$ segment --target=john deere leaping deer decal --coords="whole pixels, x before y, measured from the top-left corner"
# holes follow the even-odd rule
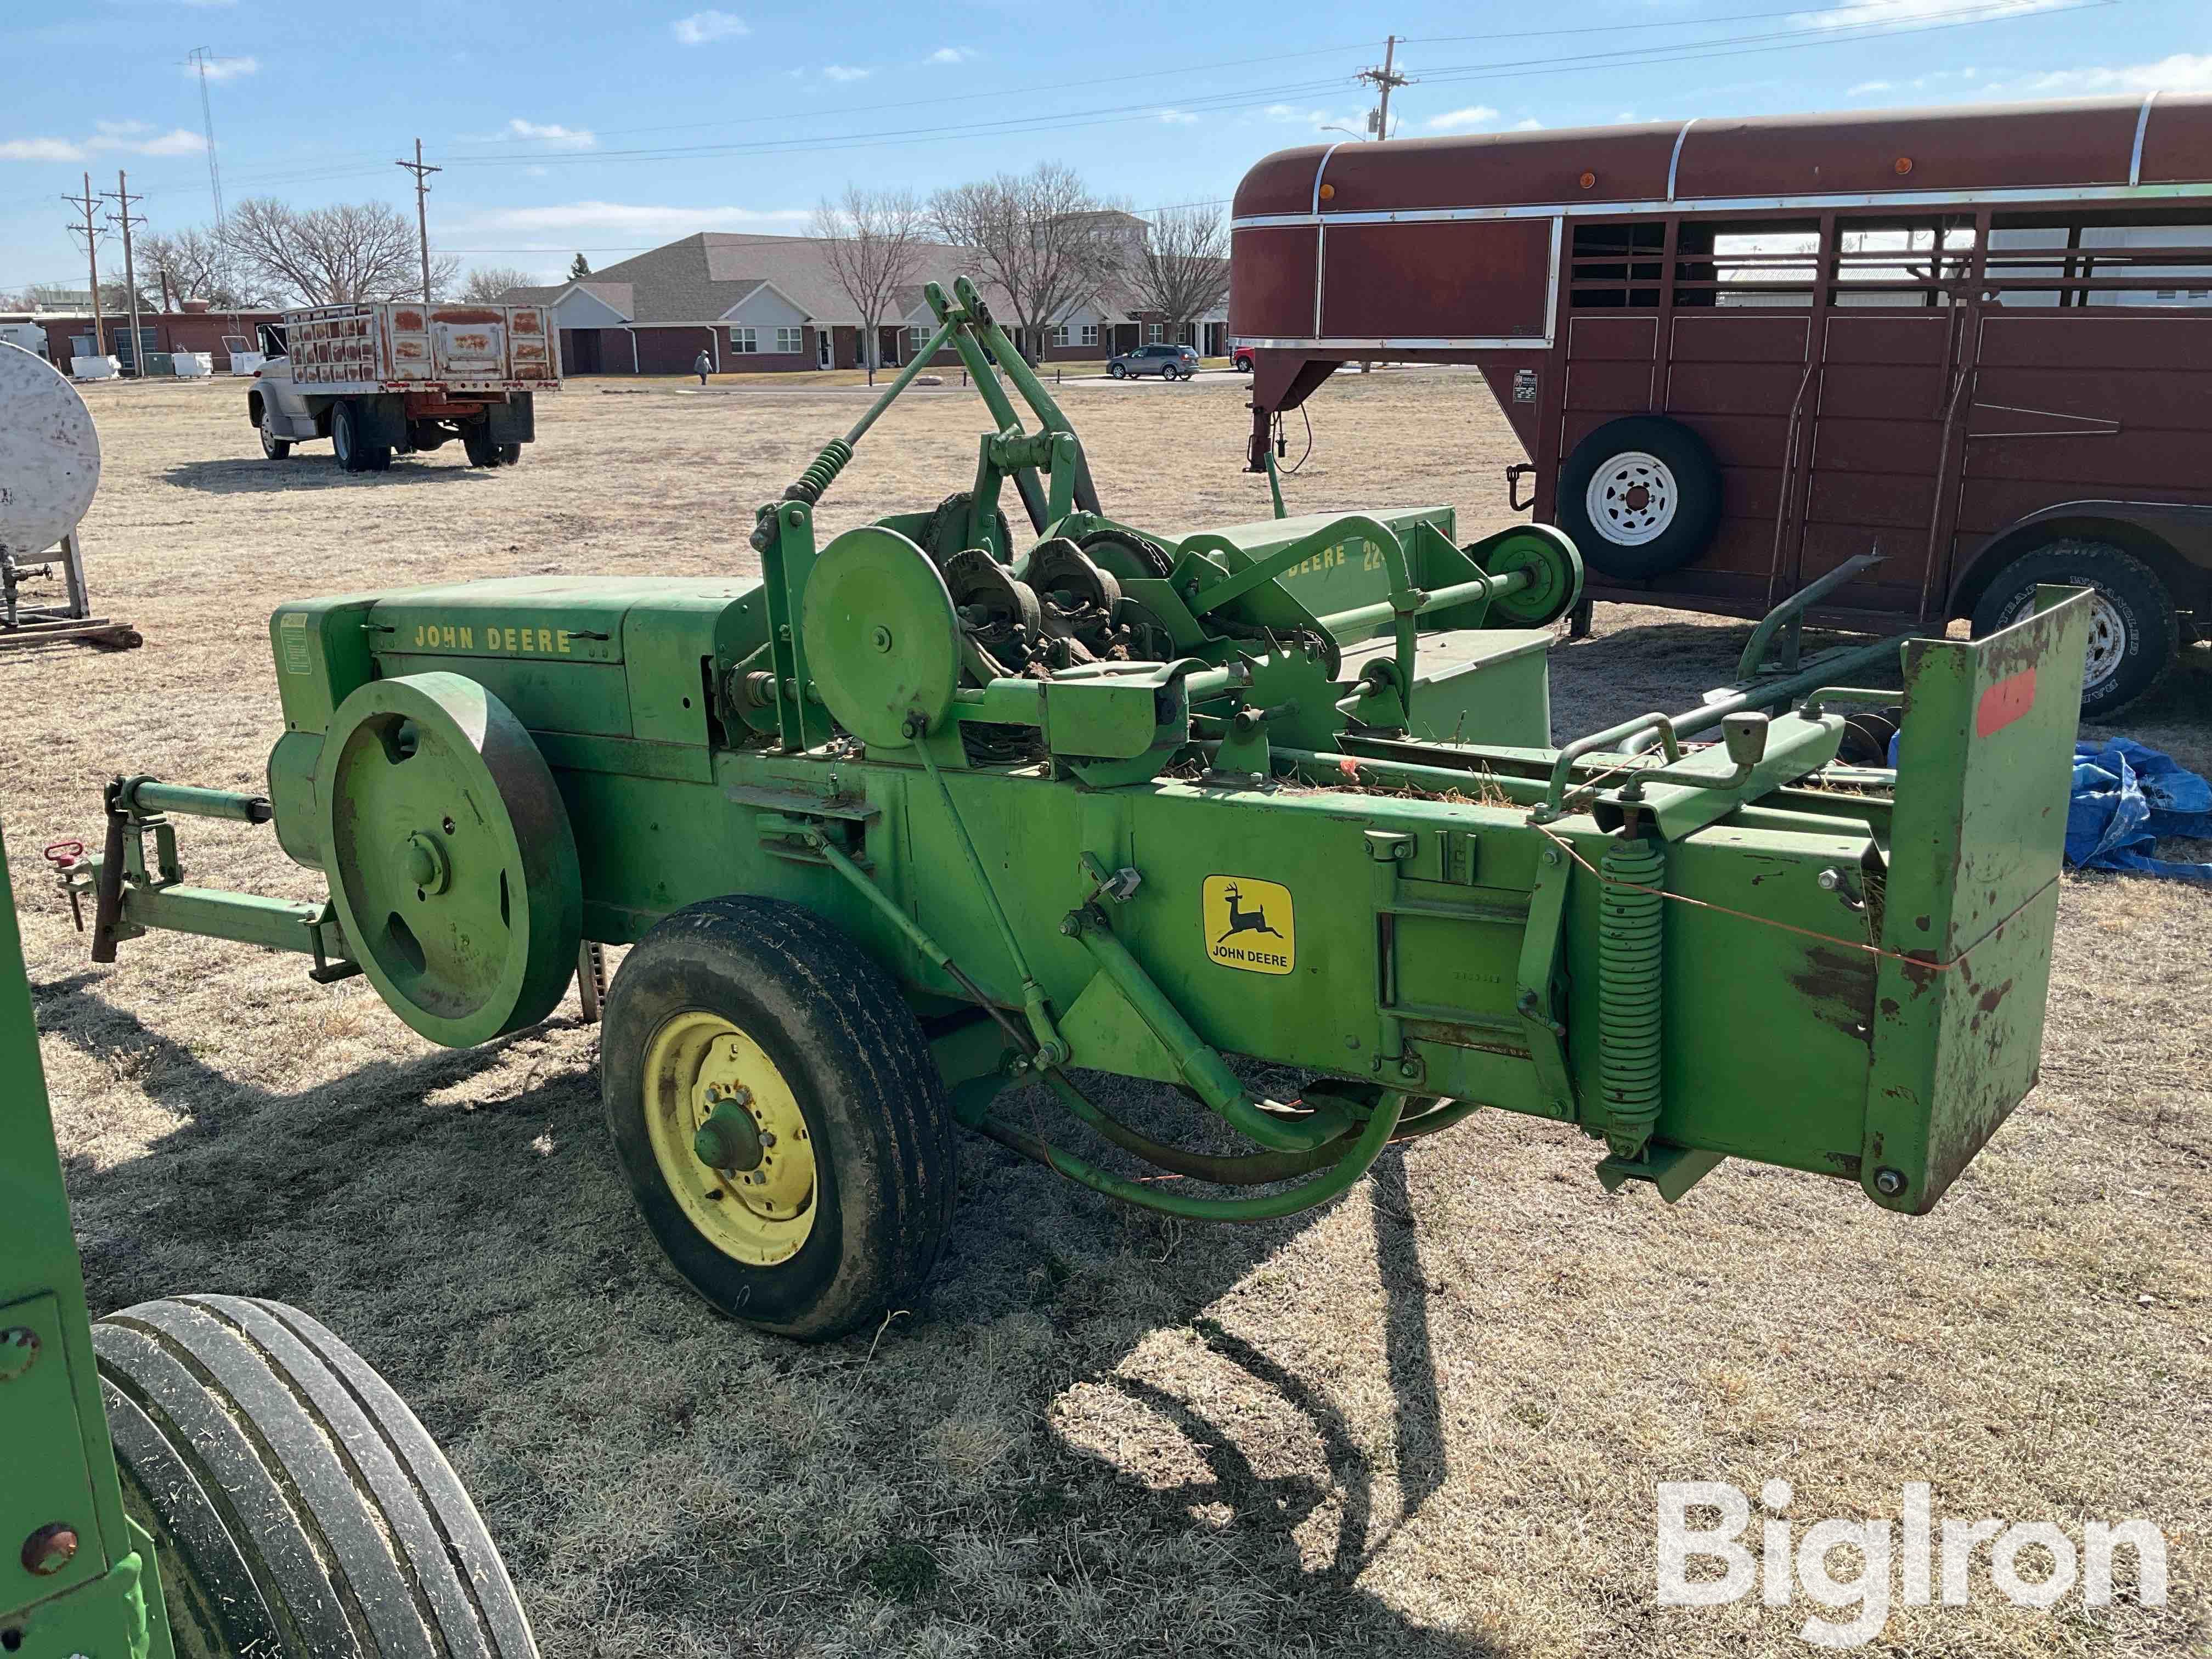
[[[1291,895],[1287,886],[1249,878],[1212,875],[1205,879],[1202,896],[1202,919],[1206,952],[1217,964],[1245,971],[1277,975],[1291,974],[1295,963],[1295,928]]]

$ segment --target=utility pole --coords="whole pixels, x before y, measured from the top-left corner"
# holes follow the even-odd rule
[[[133,224],[146,222],[143,216],[133,216],[129,210],[133,202],[143,198],[131,196],[127,191],[127,175],[118,169],[118,188],[115,193],[103,193],[103,198],[117,201],[117,212],[109,216],[110,223],[120,226],[124,244],[126,289],[130,313],[131,369],[133,378],[145,379],[144,344],[140,323],[139,294],[136,287],[131,231]]]
[[[96,245],[98,233],[94,216],[97,198],[90,190],[89,173],[82,174],[82,195],[79,198],[62,197],[63,200],[81,210],[83,216],[82,226],[72,224],[66,228],[84,236],[88,252],[93,319],[93,356],[104,356],[103,322],[100,302]]]
[[[1392,89],[1413,83],[1409,78],[1395,72],[1395,50],[1396,36],[1387,37],[1384,64],[1379,68],[1371,67],[1359,72],[1355,78],[1376,85],[1379,93],[1378,107],[1372,117],[1375,134],[1378,141],[1387,140],[1389,136],[1389,101]]]
[[[443,168],[425,164],[422,158],[422,143],[419,137],[415,142],[415,159],[412,162],[399,161],[395,164],[415,174],[417,201],[423,301],[426,307],[432,302],[430,263],[427,231],[426,197],[428,190],[427,176]]]

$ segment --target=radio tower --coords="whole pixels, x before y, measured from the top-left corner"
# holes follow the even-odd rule
[[[222,228],[225,215],[216,141],[212,125],[211,103],[209,89],[209,56],[206,47],[193,48],[187,61],[197,68],[200,87],[210,178],[217,232]]]

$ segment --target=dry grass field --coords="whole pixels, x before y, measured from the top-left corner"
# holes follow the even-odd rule
[[[264,623],[281,598],[475,575],[744,570],[752,504],[782,486],[864,395],[830,387],[700,398],[574,386],[541,412],[541,439],[514,471],[473,472],[447,451],[348,477],[319,447],[264,463],[234,385],[92,387],[107,472],[85,535],[96,600],[144,631],[143,650],[0,657],[0,808],[15,854],[44,1054],[95,1309],[194,1288],[282,1297],[312,1309],[384,1370],[447,1447],[500,1540],[549,1656],[1121,1655],[1741,1656],[1796,1653],[1809,1605],[1664,1610],[1653,1601],[1655,1482],[1789,1480],[1795,1519],[1896,1516],[1903,1481],[1929,1481],[1938,1515],[2058,1521],[2146,1516],[2172,1540],[2168,1604],[2014,1610],[1977,1569],[1971,1606],[1898,1610],[1869,1651],[1917,1659],[2204,1654],[2212,1604],[2212,891],[2129,878],[2067,878],[2042,1085],[1930,1218],[1905,1221],[1816,1178],[1726,1164],[1678,1207],[1598,1188],[1593,1144],[1556,1126],[1497,1114],[1387,1158],[1371,1179],[1316,1216],[1241,1231],[1154,1224],[972,1139],[963,1143],[958,1228],[929,1298],[870,1340],[805,1349],[714,1319],[672,1280],[632,1210],[599,1121],[593,1031],[568,1017],[478,1052],[435,1050],[387,1015],[364,980],[314,988],[297,959],[155,936],[96,969],[37,868],[41,842],[94,833],[99,782],[116,770],[255,788],[278,726]],[[1340,380],[1313,400],[1318,451],[1290,489],[1296,508],[1454,500],[1469,533],[1505,521],[1498,469],[1517,452],[1473,375],[1411,371]],[[1242,384],[1209,376],[1189,385],[1069,387],[1109,508],[1164,528],[1262,516],[1265,485],[1240,473]],[[1728,678],[1744,628],[1672,613],[1602,607],[1596,636],[1553,654],[1559,734],[1686,700]],[[882,422],[823,512],[831,529],[935,500],[972,474],[981,407],[954,386],[912,397]],[[186,862],[204,882],[315,896],[266,832],[188,823]],[[2202,653],[2127,728],[2200,767],[2212,765],[2212,671]]]

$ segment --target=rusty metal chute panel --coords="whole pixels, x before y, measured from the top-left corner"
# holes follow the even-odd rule
[[[1559,222],[1554,218],[1329,225],[1323,230],[1320,336],[1324,339],[1469,344],[1482,342],[1548,343]]]

